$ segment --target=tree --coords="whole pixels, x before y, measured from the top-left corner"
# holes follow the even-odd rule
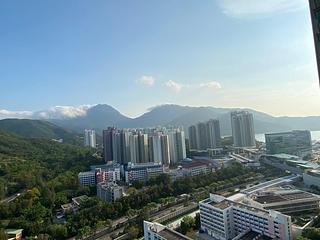
[[[195,225],[194,229],[198,230],[199,229],[201,228],[200,213],[196,213],[195,220]]]
[[[181,224],[179,229],[182,234],[185,234],[191,230],[195,228],[196,224],[195,223],[195,219],[190,216],[187,216],[182,219]]]
[[[298,236],[300,237],[296,238],[296,240],[311,240],[308,238],[306,238],[302,236]]]
[[[7,240],[8,238],[6,233],[4,229],[2,228],[0,228],[0,240]]]
[[[130,226],[127,230],[129,237],[129,239],[135,239],[139,236],[139,232],[140,232],[138,227],[134,226]]]
[[[61,239],[65,239],[67,236],[67,229],[65,225],[57,224],[56,224],[49,226],[48,231],[48,232],[53,238],[58,240]]]
[[[91,228],[88,226],[86,226],[84,227],[79,230],[79,235],[78,233],[77,239],[82,239],[91,232]]]
[[[310,227],[311,228],[306,228],[304,231],[303,229],[302,236],[311,240],[319,240],[320,238],[320,228]]]

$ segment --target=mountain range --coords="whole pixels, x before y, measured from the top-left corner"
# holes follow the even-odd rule
[[[231,135],[230,112],[236,110],[246,110],[253,113],[256,133],[276,132],[297,129],[320,130],[320,116],[304,117],[276,117],[250,109],[230,108],[202,107],[195,107],[175,105],[170,104],[158,106],[151,109],[147,112],[140,116],[135,118],[130,118],[122,114],[117,110],[109,105],[103,104],[99,104],[89,108],[84,115],[71,118],[59,119],[49,119],[47,120],[60,126],[78,131],[82,131],[86,128],[91,128],[100,132],[108,126],[115,126],[121,128],[164,126],[180,126],[187,127],[200,121],[204,121],[214,118],[220,119],[220,123],[222,135]]]
[[[30,115],[30,118],[36,118],[48,121],[37,128],[40,132],[43,130],[43,125],[48,126],[48,122],[61,127],[66,131],[73,130],[81,133],[85,128],[94,129],[101,134],[101,131],[109,126],[113,126],[121,128],[131,128],[160,126],[180,126],[187,127],[200,121],[206,121],[212,118],[216,118],[220,120],[221,131],[222,135],[231,135],[230,112],[236,110],[246,110],[253,113],[256,133],[276,132],[297,129],[320,130],[320,116],[302,117],[275,117],[268,114],[250,109],[230,108],[202,107],[195,107],[175,105],[171,104],[163,105],[152,108],[147,112],[140,116],[135,118],[130,118],[122,114],[117,110],[111,106],[106,104],[99,104],[97,105],[82,107],[80,112],[72,106],[72,115],[65,107],[61,109],[69,114],[65,115],[55,109],[48,114],[44,112],[41,115],[37,114],[33,116]],[[25,126],[30,129],[30,122],[25,122]],[[17,127],[12,124],[11,129],[17,131]],[[0,130],[6,122],[0,122]],[[55,134],[50,133],[50,137],[55,138]],[[36,134],[30,132],[29,135]],[[49,132],[55,132],[51,129]]]

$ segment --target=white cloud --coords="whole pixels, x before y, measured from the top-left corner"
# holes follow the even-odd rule
[[[46,119],[61,119],[74,118],[84,116],[87,114],[87,110],[91,108],[91,107],[95,105],[81,105],[76,107],[72,106],[58,106],[52,107],[47,110],[35,112],[33,115],[35,118]]]
[[[200,87],[203,88],[215,90],[221,89],[222,87],[220,83],[215,81],[212,81],[208,82],[199,84]]]
[[[79,106],[58,106],[52,107],[46,110],[38,111],[34,112],[28,111],[11,111],[2,109],[2,111],[0,108],[0,119],[12,118],[27,119],[67,119],[79,117],[84,116],[87,114],[88,109],[96,105],[81,105]]]
[[[176,82],[172,80],[170,80],[166,82],[165,85],[167,87],[173,91],[178,92],[180,92],[183,86],[183,85]]]
[[[155,78],[152,76],[148,75],[144,75],[140,78],[139,82],[142,84],[149,86],[153,86],[155,83]]]
[[[221,84],[219,82],[215,81],[204,82],[196,84],[184,84],[176,82],[172,80],[170,80],[166,82],[165,85],[167,87],[173,91],[178,93],[179,92],[184,89],[199,89],[199,88],[203,89],[218,90],[222,88]]]
[[[33,113],[29,111],[11,111],[3,109],[0,109],[0,119],[13,118],[23,119],[24,118],[31,118]]]
[[[225,14],[232,17],[239,17],[237,18],[247,17],[258,16],[270,14],[276,12],[285,12],[296,11],[300,9],[304,8],[308,6],[308,1],[304,0],[219,0],[219,4]]]

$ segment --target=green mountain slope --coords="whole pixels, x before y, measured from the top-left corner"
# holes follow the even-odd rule
[[[5,132],[0,130],[0,199],[5,195],[9,195],[19,190],[32,187],[38,185],[43,182],[53,179],[59,175],[69,171],[76,173],[87,168],[95,160],[92,156],[92,151],[94,150],[78,146],[58,143],[50,140],[42,139],[29,139]]]
[[[83,145],[83,137],[79,134],[67,129],[58,126],[52,123],[45,121],[38,120],[20,119],[5,119],[0,121],[0,129],[20,136],[28,138],[53,139],[63,139],[63,142],[72,144]]]

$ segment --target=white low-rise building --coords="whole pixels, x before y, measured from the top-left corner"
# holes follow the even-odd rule
[[[152,177],[155,177],[159,175],[164,172],[164,166],[160,163],[149,163],[135,164],[129,163],[126,170],[125,171],[125,179],[126,183],[132,183],[132,182],[137,180],[141,180],[145,181]]]
[[[97,196],[103,200],[107,201],[108,202],[114,202],[118,199],[122,198],[123,196],[123,187],[111,182],[102,182],[97,184]]]
[[[78,174],[78,178],[80,185],[85,186],[91,186],[96,184],[96,175],[95,171],[89,171],[85,172],[81,172]]]

